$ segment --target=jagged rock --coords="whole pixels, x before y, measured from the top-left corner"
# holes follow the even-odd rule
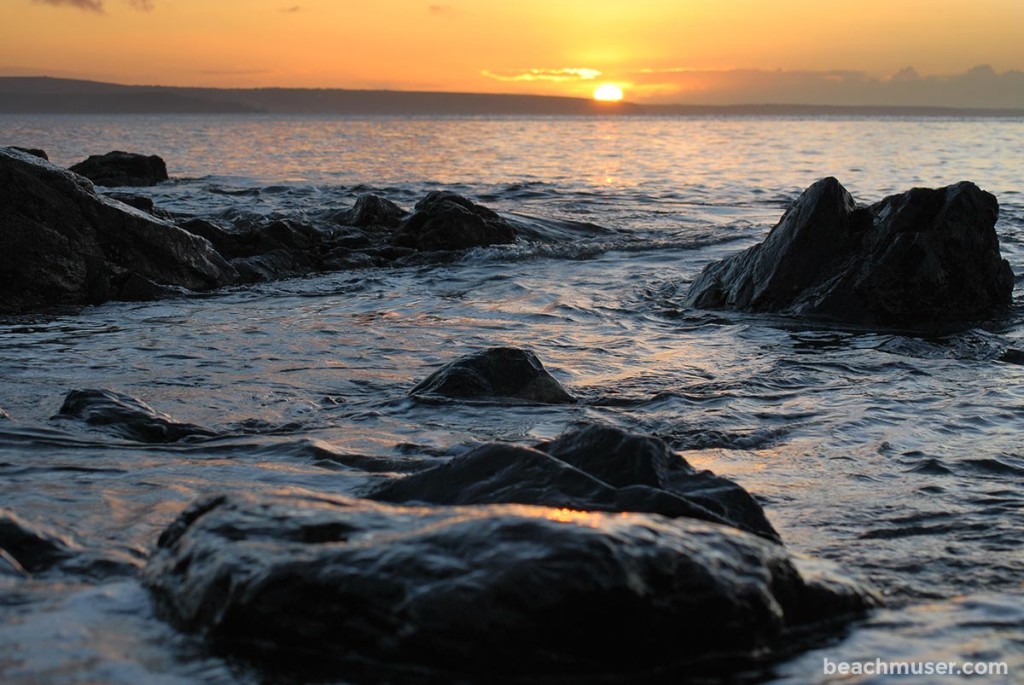
[[[44,160],[49,161],[48,155],[45,151],[41,149],[20,147],[16,146],[12,146],[12,150],[13,149],[26,153]]]
[[[1008,262],[1002,259],[994,227],[999,213],[996,198],[968,181],[939,189],[917,188],[860,209],[836,178],[825,178],[807,189],[762,242],[739,254],[707,266],[691,286],[684,301],[690,307],[779,312],[869,326],[918,326],[941,325],[986,317],[1011,300],[1014,277]]]
[[[492,348],[464,356],[446,365],[413,388],[411,395],[430,395],[461,399],[515,399],[547,404],[570,403],[576,400],[544,368],[540,361],[532,352],[515,348]]]
[[[271,666],[358,681],[360,673],[376,682],[450,682],[469,677],[486,683],[501,678],[545,678],[553,682],[582,677],[691,677],[696,673],[725,674],[771,656],[777,646],[787,650],[876,604],[873,593],[835,574],[805,580],[782,546],[715,524],[640,514],[608,514],[516,505],[430,508],[397,507],[353,499],[285,494],[258,498],[235,496],[203,499],[189,508],[163,534],[142,576],[162,615],[184,630],[201,633],[215,648],[251,657]]]
[[[733,482],[707,471],[698,472],[657,438],[628,434],[616,428],[593,426],[564,435],[555,441],[539,444],[536,449],[502,444],[486,444],[431,469],[386,483],[367,496],[371,499],[396,503],[419,503],[453,505],[515,503],[588,511],[655,513],[670,517],[692,518],[731,526],[776,542],[781,540],[752,496]]]
[[[354,207],[341,218],[341,222],[347,225],[371,228],[384,228],[393,229],[398,227],[407,213],[396,204],[375,194],[365,194],[358,197]]]
[[[394,238],[394,245],[414,248],[420,250],[458,250],[497,244],[510,244],[516,241],[516,229],[493,211],[451,192],[435,191],[416,204],[414,213],[404,221]]]
[[[171,286],[199,290],[225,285],[235,278],[235,272],[206,241],[109,198],[97,195],[89,181],[40,159],[9,148],[0,148],[0,269],[0,313],[15,313],[52,305],[96,303],[120,298],[125,287],[135,294],[139,278],[158,286]]]
[[[67,560],[79,550],[79,546],[68,537],[44,525],[26,522],[9,509],[0,509],[0,551],[5,552],[17,563],[15,569],[21,568],[31,573],[38,573],[49,569]]]
[[[108,187],[137,186],[152,186],[169,178],[164,160],[156,155],[149,156],[121,151],[113,151],[102,155],[91,155],[84,161],[70,167],[70,170],[89,179],[97,185]]]
[[[167,415],[157,412],[142,401],[132,396],[104,389],[71,390],[58,412],[58,416],[78,418],[90,425],[105,427],[125,438],[148,443],[168,443],[194,437],[211,437],[217,434],[212,430],[191,424],[177,422]]]

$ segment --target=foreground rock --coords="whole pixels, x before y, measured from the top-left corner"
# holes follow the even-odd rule
[[[341,222],[348,225],[366,228],[374,228],[395,229],[400,226],[407,213],[392,201],[374,194],[365,194],[358,197],[354,207],[341,217]]]
[[[112,299],[149,299],[167,285],[199,291],[231,283],[236,274],[208,242],[110,199],[97,195],[89,181],[36,157],[8,148],[0,148],[0,271],[0,313],[15,313],[49,305],[97,303]]]
[[[416,204],[414,213],[404,221],[394,238],[394,244],[421,250],[459,250],[498,244],[511,244],[515,242],[517,233],[514,227],[491,210],[454,193],[435,191]]]
[[[38,157],[44,160],[49,161],[48,154],[44,150],[35,148],[27,148],[15,146],[12,146],[12,149],[27,153],[33,156]]]
[[[576,401],[562,385],[546,371],[537,357],[530,351],[507,347],[491,348],[464,356],[446,365],[413,388],[411,395],[430,395],[461,399],[510,399],[549,404],[570,403]]]
[[[1010,302],[1014,279],[1009,263],[1002,259],[994,227],[999,213],[996,198],[968,181],[936,190],[917,188],[861,209],[835,178],[826,178],[809,187],[762,242],[739,254],[706,267],[687,292],[686,305],[695,307],[780,312],[869,326],[928,326],[984,318]]]
[[[485,444],[440,466],[387,483],[367,496],[371,499],[396,503],[420,503],[454,505],[511,503],[539,505],[583,511],[654,513],[673,518],[684,517],[731,526],[776,542],[781,540],[754,498],[734,482],[707,471],[698,472],[659,439],[629,434],[615,428],[592,426],[543,444],[534,449],[502,444]]]
[[[436,508],[398,507],[350,499],[283,495],[256,499],[237,496],[205,499],[191,506],[164,533],[142,576],[162,614],[184,630],[200,632],[217,648],[253,657],[275,667],[368,682],[437,681],[551,678],[692,675],[703,671],[724,672],[770,655],[776,647],[792,649],[797,635],[850,618],[876,603],[871,593],[840,577],[804,578],[781,546],[718,525],[638,514],[604,514],[512,505]]]
[[[71,390],[58,412],[59,416],[80,419],[90,425],[104,427],[127,439],[148,443],[169,443],[190,438],[212,437],[216,435],[215,431],[191,424],[174,421],[171,417],[156,411],[137,398],[110,390]]]
[[[87,178],[97,185],[107,187],[142,186],[152,186],[169,179],[164,159],[154,155],[149,156],[121,151],[113,151],[103,155],[92,155],[82,162],[71,166],[70,170]]]

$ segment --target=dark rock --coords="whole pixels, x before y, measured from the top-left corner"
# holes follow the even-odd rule
[[[386,483],[367,496],[371,499],[396,503],[418,503],[452,505],[515,503],[588,511],[656,513],[670,518],[693,518],[734,527],[776,542],[781,541],[758,503],[741,487],[708,471],[698,472],[659,439],[627,434],[615,428],[589,427],[532,449],[504,444],[486,444],[437,467]]]
[[[26,153],[44,160],[49,161],[49,157],[45,151],[41,149],[12,146],[12,150],[13,149]]]
[[[1002,259],[994,227],[999,213],[996,198],[968,181],[939,189],[914,189],[861,209],[836,179],[828,177],[812,185],[783,216],[764,241],[739,254],[706,267],[687,292],[686,305],[695,307],[780,312],[870,326],[926,326],[960,322],[985,317],[1011,301],[1014,276],[1007,261]]]
[[[0,551],[5,551],[16,561],[18,566],[31,573],[43,572],[65,561],[74,555],[79,549],[78,545],[68,537],[46,526],[27,522],[8,509],[0,509]]]
[[[9,420],[11,417],[9,413],[5,410],[2,408],[0,408],[0,420]]]
[[[191,424],[176,422],[168,416],[157,412],[140,400],[131,396],[109,390],[74,390],[69,393],[59,411],[58,416],[78,418],[90,425],[106,427],[125,438],[148,443],[168,443],[190,438],[215,436],[215,431]]]
[[[155,284],[198,290],[226,285],[236,277],[234,271],[206,241],[96,193],[89,181],[28,154],[0,147],[0,271],[0,313],[16,313],[50,305],[96,303],[118,298],[124,285],[137,292],[131,281],[133,274]]]
[[[491,348],[464,356],[444,366],[413,388],[411,395],[430,395],[461,399],[512,399],[551,404],[576,402],[574,398],[546,371],[540,361],[532,352],[515,348]]]
[[[774,648],[790,651],[804,640],[877,604],[873,593],[839,576],[803,577],[782,546],[716,524],[639,514],[607,514],[515,505],[437,508],[396,507],[352,499],[284,495],[254,499],[238,496],[204,499],[188,509],[164,533],[142,576],[162,615],[184,630],[202,633],[215,648],[241,654],[279,668],[316,669],[319,675],[377,682],[451,682],[467,677],[481,680],[547,678],[549,683],[588,677],[610,682],[617,676],[690,678],[697,672],[725,674],[772,656]]]
[[[169,179],[164,160],[155,155],[149,156],[121,151],[113,151],[103,155],[91,155],[85,161],[71,166],[70,170],[87,178],[97,185],[108,187],[137,186],[151,186]]]
[[[407,212],[391,201],[374,194],[365,194],[358,197],[354,207],[340,218],[341,223],[358,227],[395,229],[400,225]]]
[[[12,556],[0,547],[0,578],[24,578],[28,576],[27,572],[21,564]]]
[[[414,213],[404,221],[394,239],[395,245],[424,250],[458,250],[497,244],[513,244],[516,239],[516,229],[493,211],[451,192],[433,191],[416,205]]]
[[[150,198],[145,196],[125,193],[108,193],[107,196],[111,198],[149,214],[153,214],[155,209],[154,201]]]

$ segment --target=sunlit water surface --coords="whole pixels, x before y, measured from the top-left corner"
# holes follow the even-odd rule
[[[772,317],[691,311],[680,304],[686,285],[705,264],[758,241],[801,190],[822,176],[835,175],[864,203],[913,186],[939,186],[969,178],[999,197],[1001,248],[1017,273],[1024,273],[1024,122],[1016,120],[730,118],[482,118],[142,117],[0,117],[0,143],[43,147],[62,165],[114,148],[157,153],[166,159],[174,181],[145,191],[165,209],[214,217],[240,211],[300,219],[328,208],[344,208],[370,189],[409,207],[431,189],[453,189],[495,209],[549,225],[563,219],[602,227],[560,243],[470,251],[453,262],[336,273],[155,303],[112,303],[62,315],[0,321],[0,404],[13,418],[0,423],[0,502],[23,517],[69,530],[83,543],[142,559],[165,525],[200,493],[280,489],[359,494],[376,476],[338,466],[324,455],[350,453],[438,460],[478,441],[536,442],[583,423],[603,422],[661,436],[698,466],[732,477],[760,498],[791,551],[833,561],[883,590],[889,606],[819,649],[778,665],[768,681],[823,683],[822,660],[1006,660],[1012,675],[972,682],[1010,682],[1024,677],[1024,447],[1024,367],[999,360],[1008,349],[1024,349],[1024,311],[1019,294],[1009,315],[955,335],[927,339],[887,332],[829,330]],[[0,671],[5,682],[244,683],[256,677],[210,656],[152,616],[145,593],[130,576],[92,582],[51,577],[6,586],[0,605]],[[406,397],[411,387],[440,364],[466,352],[495,345],[528,346],[583,402],[557,407],[422,404]],[[103,387],[130,393],[178,419],[216,428],[227,436],[209,443],[146,448],[53,416],[69,389]]]

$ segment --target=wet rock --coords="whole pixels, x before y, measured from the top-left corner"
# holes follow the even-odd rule
[[[130,284],[134,275],[158,285],[200,290],[226,285],[236,277],[234,271],[206,241],[106,197],[97,195],[89,181],[33,156],[7,148],[0,148],[0,287],[0,313],[17,313],[51,305],[96,303],[119,298],[126,283],[134,293],[138,290]]]
[[[29,575],[22,565],[7,552],[0,548],[0,578],[24,578]]]
[[[9,413],[5,410],[2,408],[0,408],[0,420],[9,420],[11,417]]]
[[[45,151],[41,149],[20,147],[16,146],[12,146],[12,149],[20,151],[42,159],[48,161],[49,161],[48,155]]]
[[[706,267],[689,289],[685,304],[695,307],[780,312],[870,326],[926,326],[960,322],[986,317],[1010,303],[1014,277],[1007,260],[1002,260],[994,227],[999,213],[996,198],[968,181],[938,189],[917,188],[860,209],[836,178],[826,178],[809,187],[762,242],[739,254]]]
[[[119,193],[108,193],[106,196],[135,208],[148,214],[153,214],[155,209],[154,201],[149,197],[144,196],[117,192]]]
[[[413,388],[411,395],[439,396],[460,399],[508,399],[550,404],[576,402],[563,386],[547,372],[537,357],[530,351],[507,347],[488,349],[464,356],[446,365]]]
[[[394,245],[414,248],[418,250],[458,250],[500,244],[513,244],[516,239],[516,229],[493,211],[451,192],[433,191],[416,205],[414,213],[404,221],[394,238]]]
[[[516,503],[588,511],[653,513],[673,518],[692,518],[731,526],[779,543],[780,539],[755,499],[739,486],[708,471],[698,472],[660,440],[626,433],[617,429],[595,426],[561,436],[558,440],[538,445],[537,449],[501,444],[485,444],[436,467],[386,483],[368,495],[369,499],[391,502],[454,505]]]
[[[242,219],[229,229],[204,219],[194,218],[181,222],[182,229],[207,239],[238,273],[240,282],[249,283],[303,275],[313,272],[331,270],[344,261],[339,257],[351,248],[369,244],[368,239],[356,229],[322,229],[311,225],[289,220],[277,220],[262,222]]]
[[[121,151],[113,151],[102,155],[91,155],[84,161],[70,167],[70,170],[87,178],[97,185],[108,187],[137,186],[152,186],[169,179],[164,159],[154,155],[149,156]]]
[[[68,537],[45,525],[27,522],[8,509],[0,509],[0,551],[6,552],[16,563],[16,567],[32,573],[43,572],[71,558],[80,548]]]
[[[358,197],[354,207],[341,218],[341,222],[347,225],[370,228],[381,228],[394,229],[399,227],[407,212],[391,201],[374,194],[365,194]]]
[[[168,443],[190,438],[212,437],[217,434],[213,431],[193,424],[176,422],[170,417],[156,411],[137,398],[110,390],[71,390],[60,409],[58,415],[64,417],[78,418],[90,425],[104,427],[127,439],[148,443]]]
[[[283,495],[270,498],[220,497],[198,501],[164,532],[142,576],[163,615],[184,630],[202,633],[215,647],[275,664],[358,680],[359,672],[377,682],[432,677],[448,682],[461,678],[552,678],[675,675],[709,671],[724,673],[771,655],[776,646],[790,651],[799,638],[855,615],[876,604],[873,594],[854,583],[831,578],[804,579],[782,546],[716,524],[639,514],[605,514],[513,505],[435,508],[396,507],[353,499]]]

